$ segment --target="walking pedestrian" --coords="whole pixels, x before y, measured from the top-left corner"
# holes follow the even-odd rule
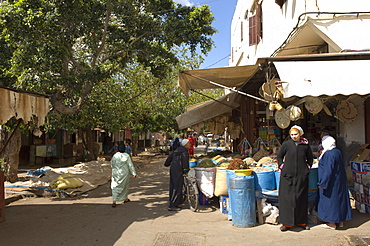
[[[313,162],[313,154],[307,140],[301,136],[304,134],[303,129],[299,126],[295,125],[289,130],[290,138],[282,144],[278,153],[277,158],[279,167],[281,170],[281,175],[279,187],[279,220],[282,225],[280,228],[281,231],[286,231],[296,225],[307,230],[311,229],[307,226],[308,218],[308,175]]]
[[[186,139],[188,139],[190,143],[190,146],[188,150],[189,156],[194,156],[194,147],[196,146],[195,137],[194,139],[193,135],[188,135],[190,136]],[[195,132],[194,134],[196,135]]]
[[[319,159],[318,176],[318,204],[317,202],[318,217],[328,223],[321,225],[325,228],[332,229],[336,229],[338,224],[339,227],[343,227],[343,222],[352,219],[352,214],[348,190],[345,167],[341,152],[336,147],[335,139],[332,137],[327,135],[322,138],[323,151]]]
[[[190,147],[190,141],[187,139],[183,139],[181,143],[182,146],[179,147],[169,155],[164,164],[166,167],[170,166],[170,176],[169,199],[169,204],[168,211],[177,211],[182,210],[180,206],[183,202],[182,197],[183,178],[183,174],[187,173],[189,170],[189,157],[188,150]]]
[[[128,193],[130,177],[131,174],[135,179],[137,176],[134,166],[129,155],[130,154],[125,153],[125,147],[122,143],[118,147],[118,151],[113,156],[111,161],[112,171],[111,185],[113,204],[112,202],[112,207],[116,207],[116,202],[121,202],[126,203],[131,201],[128,198]]]

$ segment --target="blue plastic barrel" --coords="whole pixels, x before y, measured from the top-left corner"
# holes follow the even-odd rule
[[[256,187],[257,190],[264,190],[262,189],[269,190],[275,190],[276,188],[275,174],[273,170],[269,171],[263,172],[255,172],[255,177],[257,178]]]
[[[198,165],[198,161],[189,161],[189,167],[196,167]]]
[[[310,171],[308,178],[309,178],[309,188],[308,186],[309,191],[316,191],[318,188],[318,168],[311,168]]]
[[[231,186],[231,177],[236,176],[237,176],[233,170],[230,170],[226,169],[226,174],[227,184],[228,194],[230,194],[231,190],[230,192]],[[232,208],[231,199],[229,195],[228,204],[228,221],[231,221],[232,219]]]
[[[279,190],[280,176],[280,171],[276,171],[274,172],[275,176],[276,190]]]
[[[256,222],[256,208],[255,185],[254,176],[230,176],[230,187],[229,200],[231,201],[232,213],[232,225],[240,227],[248,227],[255,226]]]

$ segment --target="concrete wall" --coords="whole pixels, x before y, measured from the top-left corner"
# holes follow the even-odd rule
[[[262,1],[262,24],[263,36],[261,42],[257,45],[249,46],[249,27],[248,18],[256,14],[250,10],[256,0],[239,0],[236,7],[232,21],[231,28],[231,51],[232,55],[229,61],[229,66],[252,65],[260,57],[268,57],[283,43],[290,33],[298,23],[299,16],[306,12],[353,12],[370,11],[370,1],[366,0],[304,0],[288,0],[281,9],[274,1]],[[243,40],[240,36],[243,31]]]

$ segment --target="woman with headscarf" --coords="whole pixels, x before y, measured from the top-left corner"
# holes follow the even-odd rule
[[[328,223],[321,225],[325,228],[332,229],[336,229],[338,224],[339,227],[343,227],[343,222],[352,219],[352,214],[348,190],[345,168],[341,152],[336,147],[335,139],[330,136],[324,136],[322,139],[322,143],[323,151],[319,158],[318,177],[318,204],[317,202],[318,217]]]
[[[181,143],[182,146],[178,147],[174,152],[172,152],[166,160],[164,164],[166,167],[170,166],[170,177],[169,200],[169,204],[168,211],[177,211],[182,210],[180,206],[183,202],[182,198],[183,174],[189,171],[189,157],[188,150],[190,147],[190,143],[188,139],[183,139]]]
[[[173,142],[172,147],[172,151],[174,151],[179,147],[181,146],[181,143],[178,137],[176,137]]]
[[[277,157],[278,163],[281,170],[279,189],[279,220],[282,225],[280,228],[281,231],[286,231],[296,225],[306,230],[311,229],[307,226],[308,218],[308,175],[313,162],[313,155],[307,140],[301,136],[304,134],[303,129],[299,126],[295,125],[289,130],[290,138],[281,145]]]
[[[113,200],[112,207],[116,207],[116,202],[121,202],[126,203],[130,201],[128,198],[128,191],[129,187],[130,175],[136,178],[137,175],[129,154],[125,153],[125,145],[121,144],[118,147],[118,152],[114,154],[111,161],[112,173],[111,185],[112,193],[112,198]]]

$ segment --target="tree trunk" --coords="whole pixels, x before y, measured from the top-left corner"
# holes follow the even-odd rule
[[[132,154],[133,156],[137,156],[138,152],[138,141],[139,137],[135,135],[133,136],[132,137]]]
[[[17,130],[16,130],[9,143],[5,151],[5,160],[6,164],[5,169],[5,173],[8,181],[13,183],[18,181],[18,174],[19,158],[19,154],[21,147],[21,133]]]
[[[92,134],[92,130],[89,128],[79,128],[78,133],[82,141],[85,154],[84,159],[86,160],[84,161],[89,161],[93,160],[93,151]]]

